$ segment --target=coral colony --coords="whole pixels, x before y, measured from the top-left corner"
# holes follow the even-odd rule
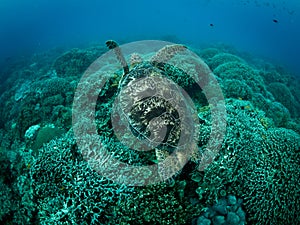
[[[167,126],[170,139],[166,140],[152,151],[140,152],[123,145],[114,134],[110,115],[117,95],[124,89],[131,80],[145,76],[143,72],[147,70],[149,76],[161,75],[165,76],[188,93],[195,107],[199,136],[195,146],[189,146],[193,154],[187,163],[167,180],[153,185],[128,185],[116,182],[95,171],[85,159],[77,145],[72,128],[72,105],[76,88],[81,77],[90,64],[107,51],[103,44],[83,49],[73,49],[64,53],[54,52],[34,56],[26,62],[22,61],[14,69],[8,68],[6,73],[10,74],[11,79],[6,80],[2,90],[0,104],[0,142],[0,224],[179,224],[212,225],[273,224],[300,224],[300,156],[300,82],[283,69],[257,58],[246,56],[231,48],[223,46],[214,46],[202,49],[193,49],[211,70],[222,90],[226,109],[226,132],[218,153],[212,162],[203,170],[199,170],[201,155],[208,142],[212,128],[211,108],[203,92],[179,65],[189,71],[197,71],[196,64],[185,57],[181,50],[186,49],[177,45],[145,55],[141,54],[125,55],[112,54],[110,63],[102,68],[111,69],[112,74],[101,90],[95,109],[95,121],[100,140],[110,154],[122,162],[134,165],[150,165],[172,153],[172,146],[178,142],[178,136],[182,131],[174,119],[177,115],[171,105],[159,98],[151,97],[146,101],[137,103],[127,119],[133,133],[137,137],[150,137],[146,128],[154,113],[165,112],[164,122]],[[115,51],[118,46],[115,42],[109,42],[109,47]],[[173,64],[160,64],[156,62],[164,58]],[[132,181],[141,174],[130,174]],[[145,179],[152,174],[143,174]],[[163,94],[169,91],[160,90]]]

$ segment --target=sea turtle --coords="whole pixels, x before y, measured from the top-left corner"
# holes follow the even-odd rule
[[[189,150],[191,149],[190,143],[192,143],[193,135],[195,131],[193,126],[194,122],[191,115],[192,107],[176,83],[167,79],[168,73],[166,65],[170,59],[178,53],[186,50],[185,46],[176,44],[172,45],[168,45],[159,50],[149,61],[143,61],[141,57],[135,53],[131,55],[131,65],[129,67],[121,51],[121,49],[115,41],[110,40],[105,43],[109,49],[113,50],[116,56],[123,68],[123,75],[119,82],[118,88],[118,92],[122,93],[119,99],[119,106],[115,110],[120,121],[124,120],[123,125],[129,127],[134,136],[140,140],[147,142],[150,146],[155,147],[157,159],[160,160],[162,155],[168,156],[169,152],[171,154],[174,148],[178,148],[178,143],[182,142],[181,135],[183,136],[184,142],[182,145],[186,145]],[[180,164],[186,161],[184,156]],[[135,146],[139,144],[135,141],[132,141]],[[177,157],[182,156],[182,152],[177,154]],[[120,138],[125,138],[126,134]]]
[[[170,59],[174,57],[177,53],[185,51],[187,48],[186,46],[177,44],[169,45],[166,46],[161,49],[151,58],[149,62],[144,62],[141,57],[141,56],[136,53],[132,53],[130,61],[131,66],[130,69],[124,57],[118,44],[114,40],[110,40],[106,42],[107,47],[115,52],[116,56],[123,68],[124,73],[121,80],[119,84],[119,88],[128,84],[132,80],[148,76],[152,76],[155,74],[160,74],[164,76],[169,76],[169,71],[173,72],[177,69],[178,71],[179,69],[167,63]],[[187,79],[188,77],[184,78]]]

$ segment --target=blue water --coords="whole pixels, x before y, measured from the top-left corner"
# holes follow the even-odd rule
[[[245,51],[268,59],[272,61],[283,65],[300,76],[300,65],[299,61],[300,45],[300,0],[263,0],[259,1],[249,0],[171,0],[160,1],[156,0],[147,1],[139,0],[114,1],[88,0],[84,1],[76,0],[2,0],[0,4],[0,61],[16,56],[25,55],[42,51],[59,46],[77,47],[81,44],[92,42],[102,44],[107,39],[114,39],[123,42],[134,40],[171,38],[192,45],[197,45],[222,43],[231,45],[241,51]]]

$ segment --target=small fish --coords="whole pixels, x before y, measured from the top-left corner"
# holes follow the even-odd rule
[[[210,26],[213,27],[215,25],[212,23],[210,23]]]
[[[278,20],[277,19],[273,19],[274,24],[275,23],[278,23]]]

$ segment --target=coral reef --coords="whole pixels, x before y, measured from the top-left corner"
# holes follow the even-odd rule
[[[229,53],[225,53],[221,52],[221,53],[216,54],[212,57],[211,58],[208,63],[209,67],[214,71],[219,65],[224,64],[228,62],[239,62],[243,63],[244,60],[243,60],[239,57],[235,55]],[[203,57],[207,57],[207,54],[206,52],[206,55]],[[212,56],[210,55],[208,55],[208,56]]]
[[[289,90],[285,84],[277,82],[273,82],[273,83],[268,84],[267,89],[271,92],[275,99],[275,100],[279,102],[287,108],[292,116],[295,117],[299,116],[300,108],[299,102],[296,101],[293,95],[290,90]]]
[[[291,130],[274,127],[262,111],[256,111],[252,104],[249,102],[238,100],[231,100],[227,102],[228,118],[228,127],[223,147],[219,154],[217,159],[208,167],[204,174],[199,174],[195,177],[201,177],[197,191],[200,199],[205,199],[212,203],[216,199],[222,197],[223,193],[230,194],[235,194],[243,199],[247,215],[249,221],[254,221],[261,224],[298,224],[299,220],[298,216],[299,204],[298,191],[300,187],[297,181],[300,177],[299,158],[300,135]]]
[[[60,127],[68,128],[65,125],[71,126],[71,120],[70,107],[72,103],[74,91],[76,87],[76,81],[72,78],[46,77],[32,80],[28,86],[26,82],[26,92],[23,91],[22,97],[16,98],[16,93],[13,97],[8,95],[12,93],[8,91],[1,96],[7,98],[5,101],[5,110],[1,111],[2,119],[11,123],[15,123],[18,128],[19,138],[24,135],[27,129],[32,126],[41,123],[52,123]]]
[[[193,224],[198,225],[205,225],[209,224],[216,225],[241,225],[245,224],[246,218],[244,210],[242,208],[242,199],[237,199],[236,196],[232,195],[228,195],[228,196],[220,199],[212,206],[207,209],[202,215],[195,219],[194,218]]]
[[[57,224],[73,223],[86,224],[105,224],[109,221],[110,217],[113,218],[114,208],[118,206],[118,202],[122,199],[126,199],[129,194],[133,192],[133,188],[127,188],[113,183],[107,179],[102,177],[92,170],[84,160],[76,147],[74,139],[67,136],[62,138],[45,145],[39,152],[39,156],[34,161],[32,165],[31,170],[33,185],[33,194],[37,200],[38,210],[37,214],[39,219],[42,224],[56,223]]]
[[[182,224],[225,224],[279,224],[300,224],[300,199],[299,195],[300,185],[300,80],[277,66],[241,53],[228,46],[216,46],[194,50],[203,58],[203,62],[181,52],[185,48],[181,47],[175,56],[173,49],[164,49],[172,55],[165,55],[166,59],[170,59],[168,64],[159,65],[169,79],[180,86],[189,94],[195,105],[199,123],[199,138],[190,161],[177,173],[166,182],[142,187],[119,184],[96,172],[84,158],[74,138],[72,127],[72,105],[75,91],[80,77],[91,63],[105,51],[103,47],[93,47],[63,51],[58,49],[35,55],[26,61],[20,60],[4,70],[0,101],[0,224]],[[166,151],[157,147],[155,151],[143,152],[132,149],[119,141],[113,130],[111,114],[114,102],[119,92],[119,84],[123,71],[119,70],[115,71],[117,60],[113,59],[104,68],[114,72],[102,89],[98,96],[95,114],[97,132],[107,151],[120,161],[132,165],[151,165],[167,155]],[[224,93],[227,115],[227,127],[225,137],[218,154],[203,172],[200,168],[201,155],[207,146],[212,128],[211,108],[202,89],[195,84],[202,80],[201,74],[208,72],[211,68]],[[142,63],[156,53],[148,55],[132,54],[130,70]],[[148,178],[153,174],[139,174],[138,172],[127,176],[138,185],[137,176],[142,175]],[[89,154],[99,154],[104,153],[100,151]],[[109,171],[114,169],[105,167]]]
[[[41,224],[63,224],[67,223],[86,224],[111,224],[111,220],[116,224],[132,224],[133,219],[137,223],[142,224],[146,223],[161,224],[167,224],[174,223],[183,224],[195,214],[196,210],[188,207],[188,203],[186,198],[178,198],[180,191],[184,191],[185,185],[179,185],[181,181],[178,181],[172,186],[165,184],[150,187],[138,188],[130,187],[112,182],[108,179],[101,176],[90,168],[88,164],[82,157],[80,152],[77,148],[71,133],[69,133],[63,137],[50,142],[40,149],[38,157],[34,160],[30,169],[32,178],[33,188],[33,195],[37,205],[37,215]],[[141,209],[144,213],[139,213]]]
[[[293,131],[282,128],[278,129],[272,128],[267,131],[262,138],[263,139],[259,144],[259,148],[247,157],[243,158],[248,161],[248,169],[243,173],[244,180],[242,189],[244,193],[240,194],[247,203],[246,207],[249,213],[249,217],[254,218],[258,223],[271,224],[298,224],[300,220],[299,211],[299,193],[300,185],[298,181],[300,177],[300,160],[299,156],[300,152],[300,136]],[[247,189],[249,194],[245,194]],[[256,196],[255,200],[252,196]]]
[[[0,183],[0,191],[1,189],[0,196],[1,205],[0,208],[0,221],[5,221],[5,216],[9,215],[11,210],[13,206],[12,207],[13,202],[12,199],[12,195],[10,187],[2,182],[1,180]]]
[[[58,77],[80,76],[87,69],[90,64],[105,52],[105,49],[100,47],[93,47],[85,50],[77,49],[73,49],[63,54],[56,59],[53,65],[53,69],[57,72]]]

